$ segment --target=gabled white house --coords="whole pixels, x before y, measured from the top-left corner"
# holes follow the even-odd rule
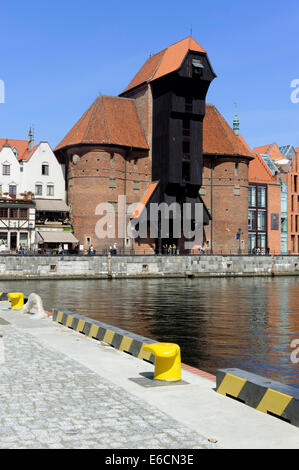
[[[8,143],[5,143],[0,151],[0,195],[15,195],[19,194],[22,187],[21,178],[21,174],[20,165]]]
[[[21,187],[22,191],[28,190],[33,192],[36,199],[65,200],[65,182],[62,165],[60,165],[51,148],[47,142],[41,142],[35,146],[21,157],[19,160],[21,175]]]
[[[0,226],[0,247],[3,239],[9,250],[14,250],[24,241],[24,246],[31,249],[43,246],[48,249],[56,248],[56,244],[63,243],[67,246],[77,241],[71,233],[71,227],[68,223],[69,208],[65,201],[66,197],[65,184],[64,166],[59,163],[50,146],[47,142],[41,142],[35,146],[30,130],[28,140],[0,139],[0,210],[3,206],[3,215],[8,217]],[[32,219],[33,210],[35,214],[34,235],[32,232],[32,220],[30,224],[30,232],[25,222],[19,218],[27,212],[19,208],[24,207],[24,200],[27,201],[28,208],[27,215]],[[5,210],[12,205],[19,210]],[[28,231],[28,238],[25,234],[27,227]],[[43,236],[38,235],[43,231]],[[29,204],[30,199],[34,202]],[[9,221],[12,216],[13,222]],[[55,238],[52,233],[56,232]],[[47,245],[46,240],[50,240]]]

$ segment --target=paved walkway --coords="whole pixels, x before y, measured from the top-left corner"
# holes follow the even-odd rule
[[[9,325],[0,325],[0,331],[3,336],[4,353],[0,367],[0,448],[18,449],[57,448],[119,449],[124,448],[136,449],[145,448],[209,448],[213,447],[206,438],[188,428],[142,400],[129,394],[121,387],[109,382],[91,370],[62,353],[58,355],[55,349],[46,346],[25,330]]]
[[[265,414],[215,392],[215,382],[186,370],[181,371],[185,384],[145,388],[133,380],[153,371],[152,365],[114,349],[110,346],[75,332],[48,319],[38,320],[16,311],[8,310],[8,302],[0,302],[0,356],[0,449],[100,449],[180,449],[233,448],[299,448],[299,429],[274,417]]]

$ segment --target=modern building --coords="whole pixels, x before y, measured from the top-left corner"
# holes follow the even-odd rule
[[[236,240],[237,232],[242,235],[242,249],[247,251],[248,169],[249,162],[253,157],[246,143],[235,134],[215,107],[206,105],[206,97],[210,84],[216,77],[206,52],[191,36],[150,57],[140,69],[126,88],[118,97],[99,96],[54,150],[57,160],[65,166],[68,195],[67,203],[71,208],[71,219],[76,236],[81,244],[87,247],[92,244],[98,251],[107,250],[115,241],[120,250],[132,250],[136,253],[147,253],[162,252],[165,245],[175,244],[180,253],[197,250],[199,246],[195,243],[186,249],[187,234],[183,231],[178,235],[174,228],[175,218],[170,209],[175,204],[183,214],[184,204],[189,203],[190,212],[186,216],[187,224],[195,233],[196,211],[199,202],[203,210],[204,237],[208,250],[215,252],[238,252],[240,245]],[[166,205],[170,218],[167,230],[162,231],[165,226],[164,213],[159,213],[154,221],[154,236],[147,228],[146,233],[134,240],[124,235],[123,229],[130,221],[137,231],[143,217],[153,203]],[[104,219],[103,212],[103,203],[109,203],[108,212],[117,209],[118,213]],[[125,196],[126,210],[120,211],[119,196]],[[127,206],[135,202],[135,210]],[[113,222],[116,218],[118,222],[116,230]]]
[[[282,253],[299,254],[299,188],[298,184],[299,178],[299,174],[298,149],[295,149],[293,145],[288,145],[279,147],[276,143],[255,148],[254,151],[260,155],[275,175],[280,185],[280,209],[281,213],[280,220],[280,250]]]
[[[282,249],[281,240],[282,212],[283,214],[281,183],[279,175],[279,170],[271,160],[255,153],[255,158],[249,163],[249,181],[248,204],[248,249],[249,253],[255,253],[258,248],[262,252],[266,252],[267,247],[271,254],[279,254]]]

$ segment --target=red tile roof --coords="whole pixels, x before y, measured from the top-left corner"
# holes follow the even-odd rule
[[[24,140],[10,139],[0,138],[0,149],[2,149],[3,145],[7,143],[9,144],[11,148],[15,147],[17,149],[18,153],[18,160],[22,159],[22,157],[28,149],[28,140]]]
[[[40,144],[40,143],[36,145],[29,151],[28,147],[22,156],[17,159],[19,160],[26,160],[26,161],[30,160],[30,159],[39,146]]]
[[[271,184],[277,184],[276,177],[272,173],[270,169],[260,154],[254,153],[254,159],[249,163],[248,178],[248,182],[257,182]]]
[[[205,53],[207,52],[190,36],[176,43],[161,51],[148,59],[124,91],[124,93],[133,88],[146,82],[150,82],[177,70],[181,65],[185,57],[189,50]]]
[[[203,122],[203,154],[222,155],[235,155],[254,158],[254,156],[250,149],[242,137],[236,135],[220,113],[219,112],[214,105],[206,104],[206,113]]]
[[[269,144],[267,145],[256,147],[253,149],[253,152],[260,154],[267,154],[267,152],[268,152],[270,148],[273,144]]]
[[[54,150],[62,149],[63,148],[80,144],[111,144],[142,149],[148,149],[148,145],[139,118],[135,101],[131,99],[108,96],[99,96]]]

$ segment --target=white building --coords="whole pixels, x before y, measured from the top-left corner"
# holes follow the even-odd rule
[[[46,246],[47,249],[54,248],[59,244],[59,234],[61,233],[61,243],[73,243],[77,241],[72,235],[71,227],[68,223],[68,217],[69,209],[65,201],[66,197],[65,184],[64,166],[59,163],[50,146],[47,142],[41,142],[35,146],[30,130],[28,140],[0,139],[0,208],[4,209],[3,215],[7,215],[10,221],[10,214],[19,214],[9,223],[0,223],[0,245],[2,239],[6,241],[8,250],[14,250],[21,244],[30,249],[36,249],[44,244],[46,239],[55,241]],[[25,222],[21,222],[20,215],[26,213],[18,208],[17,212],[4,210],[12,204],[22,206],[31,199],[33,200],[27,214],[28,228]],[[34,211],[35,227],[32,231],[32,211]],[[52,232],[58,232],[54,238]],[[62,232],[70,232],[66,235],[62,235]],[[16,228],[12,235],[12,228]],[[43,236],[38,235],[43,231]],[[25,235],[27,229],[27,239]]]

